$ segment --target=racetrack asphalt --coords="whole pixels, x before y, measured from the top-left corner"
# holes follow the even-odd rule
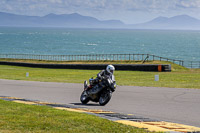
[[[169,88],[153,87],[148,87],[126,86],[118,86],[112,97],[110,102],[105,106],[99,106],[98,103],[90,102],[86,105],[82,105],[80,101],[80,95],[83,90],[83,84],[65,83],[40,82],[32,81],[8,80],[0,79],[0,96],[8,96],[36,100],[53,103],[66,104],[73,105],[78,107],[82,107],[96,109],[101,109],[103,110],[126,114],[132,114],[158,120],[171,122],[183,124],[200,127],[200,90],[198,89]]]

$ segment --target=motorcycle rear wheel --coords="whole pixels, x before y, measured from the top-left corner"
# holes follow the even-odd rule
[[[80,98],[80,102],[81,100],[82,104],[87,104],[89,101],[90,100],[88,96],[87,95],[86,91],[84,90],[81,95]]]
[[[99,99],[99,104],[102,106],[106,105],[110,100],[112,95],[113,94],[109,91],[103,91]]]

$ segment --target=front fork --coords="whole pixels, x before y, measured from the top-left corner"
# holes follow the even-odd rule
[[[88,86],[86,79],[84,82],[84,90],[87,90]]]

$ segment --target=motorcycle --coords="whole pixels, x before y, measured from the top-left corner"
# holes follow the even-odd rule
[[[88,88],[87,81],[84,81],[84,86],[84,90],[81,95],[80,98],[80,102],[81,100],[82,104],[86,104],[90,101],[97,102],[102,106],[106,105],[110,100],[113,92],[115,91],[116,87],[116,82],[111,79],[110,77],[105,77],[105,76],[103,77],[97,81],[95,81],[97,80],[92,78],[90,79],[89,80],[90,84],[89,89],[90,90],[86,89],[85,88]]]

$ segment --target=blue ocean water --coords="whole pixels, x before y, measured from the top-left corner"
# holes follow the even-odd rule
[[[184,31],[162,30],[128,30],[124,29],[120,30],[108,29],[76,29],[54,28],[20,28],[0,27],[0,54],[31,54],[54,55],[66,55],[89,54],[148,54],[152,54],[173,59],[177,59],[195,61],[200,61],[200,31]]]

